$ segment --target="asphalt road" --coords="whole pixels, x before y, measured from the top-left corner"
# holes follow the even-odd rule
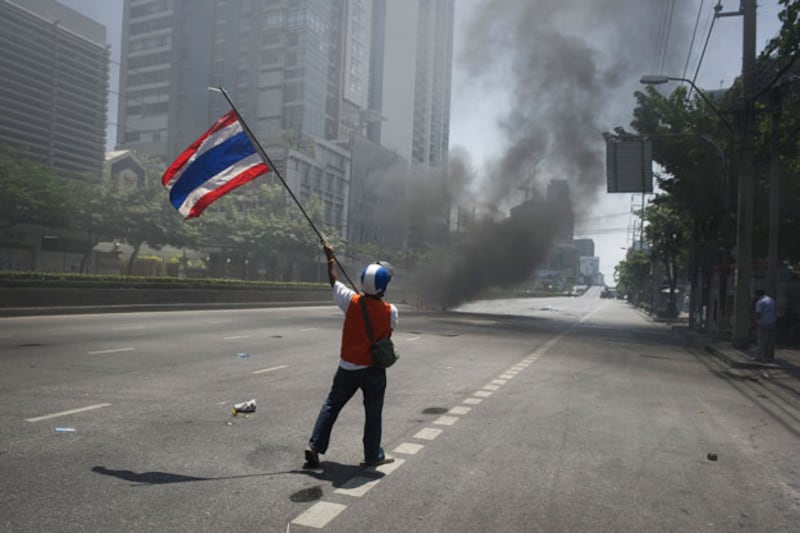
[[[651,323],[624,302],[600,299],[596,288],[583,297],[478,302],[451,313],[422,313],[403,307],[395,336],[402,360],[390,370],[384,420],[384,446],[398,461],[374,470],[360,466],[363,416],[358,396],[340,415],[321,471],[302,470],[302,452],[336,367],[341,317],[335,306],[236,310],[0,318],[0,532],[155,531],[198,532],[325,531],[331,532],[646,531],[797,531],[800,520],[800,404],[795,383],[749,373],[732,374],[705,353],[688,348],[664,325]],[[231,416],[232,404],[254,398],[258,402],[255,414]]]

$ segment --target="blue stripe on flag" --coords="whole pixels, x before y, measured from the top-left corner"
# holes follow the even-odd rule
[[[178,180],[173,184],[169,194],[172,205],[178,208],[182,205],[189,194],[207,181],[239,161],[255,153],[256,149],[250,141],[245,132],[240,132],[202,155],[189,165]]]

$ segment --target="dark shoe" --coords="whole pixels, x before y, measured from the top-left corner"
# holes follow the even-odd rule
[[[305,457],[306,463],[304,464],[304,468],[318,468],[320,465],[318,452],[310,448],[305,450]]]
[[[378,466],[392,463],[396,460],[392,457],[390,457],[386,456],[378,460],[370,462],[368,461],[364,463],[365,465],[371,467]]]

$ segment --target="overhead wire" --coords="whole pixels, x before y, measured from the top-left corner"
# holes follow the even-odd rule
[[[667,53],[669,48],[669,44],[672,25],[674,17],[674,11],[676,0],[671,0],[669,4],[668,15],[666,18],[666,25],[661,55],[659,63],[658,72],[663,73],[666,61]]]
[[[685,79],[693,49],[701,16],[701,15],[705,0],[701,0],[698,10],[696,19],[693,31],[692,36],[687,54],[686,60],[682,74],[682,77]]]
[[[655,53],[653,57],[653,72],[662,73],[659,69],[660,58],[662,54],[662,50],[664,46],[664,40],[666,27],[667,13],[669,6],[667,2],[661,3],[661,13],[658,20],[660,21],[657,36],[657,40],[655,49]]]
[[[703,48],[700,56],[697,63],[694,75],[692,78],[692,83],[688,93],[687,98],[691,96],[692,90],[695,84],[703,61],[714,26],[717,17],[713,14],[711,20],[708,30]]]

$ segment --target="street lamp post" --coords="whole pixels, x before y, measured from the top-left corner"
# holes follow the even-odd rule
[[[643,75],[640,80],[640,83],[650,85],[657,85],[666,83],[670,81],[675,81],[684,82],[690,84],[695,91],[720,119],[732,136],[735,130],[732,125],[727,119],[721,111],[720,111],[700,88],[696,86],[692,80],[685,78],[662,75]]]

